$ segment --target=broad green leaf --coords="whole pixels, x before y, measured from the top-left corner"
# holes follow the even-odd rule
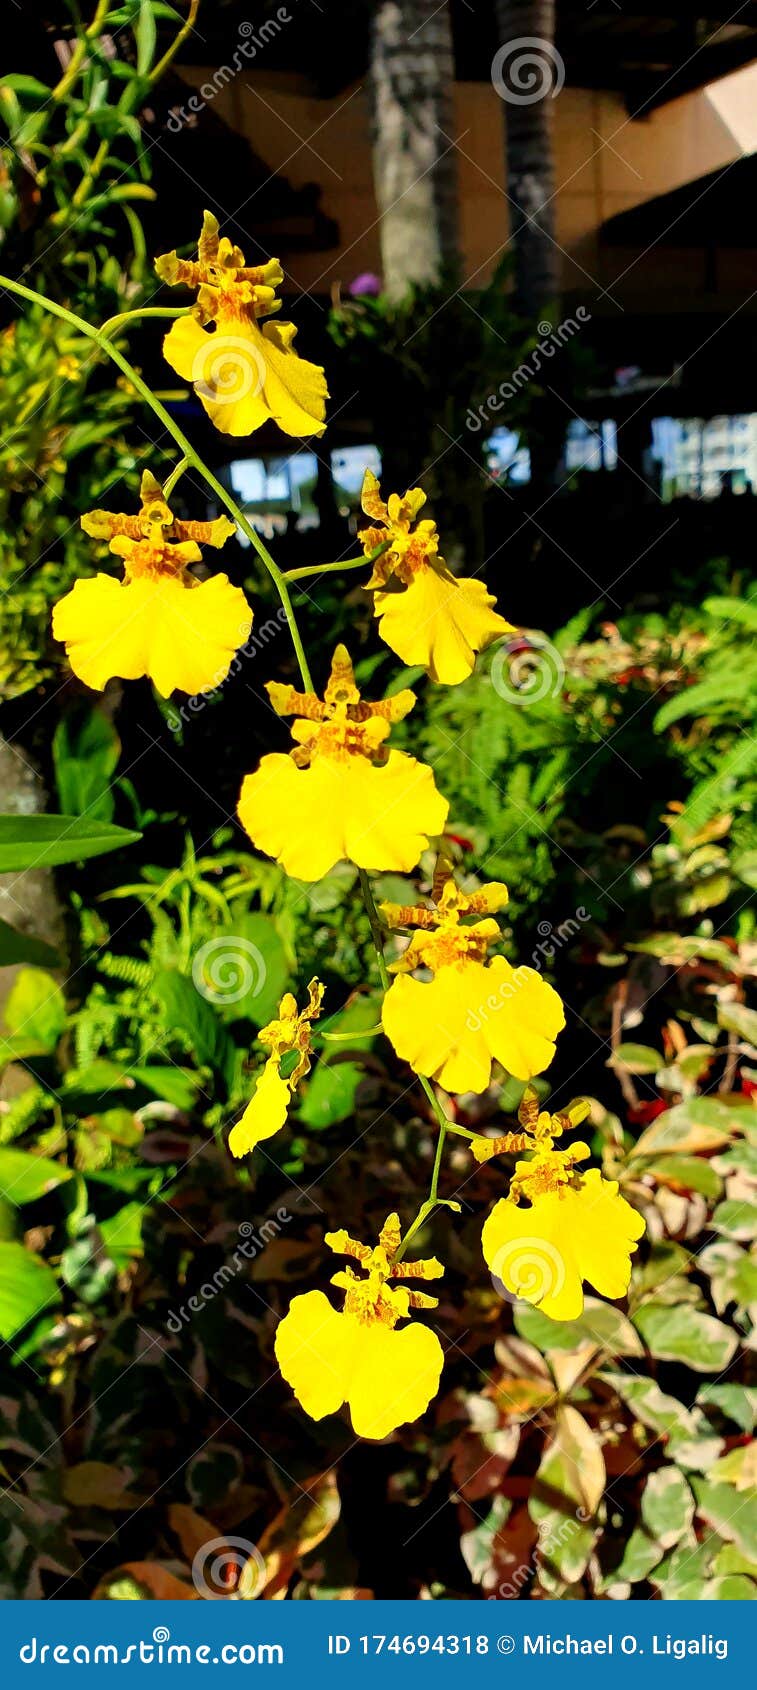
[[[750,1178],[757,1182],[757,1142],[751,1142],[744,1137],[736,1140],[730,1149],[717,1156],[716,1161],[717,1172],[722,1172],[734,1168],[739,1169],[748,1174]]]
[[[648,1479],[643,1492],[641,1504],[641,1518],[643,1525],[653,1538],[657,1540],[663,1550],[669,1550],[690,1530],[694,1515],[694,1497],[690,1487],[683,1475],[673,1465],[667,1465],[652,1473]]]
[[[162,1005],[168,1027],[188,1041],[199,1063],[212,1069],[223,1081],[229,1093],[232,1089],[239,1066],[239,1053],[229,1033],[214,1009],[197,991],[192,981],[175,971],[166,971],[158,976],[155,983],[155,991]]]
[[[65,1093],[68,1107],[86,1114],[96,1114],[125,1100],[133,1101],[135,1089],[140,1087],[155,1097],[161,1098],[178,1108],[188,1110],[192,1107],[200,1082],[199,1076],[174,1064],[147,1064],[126,1068],[101,1057],[84,1068],[67,1070],[60,1089]]]
[[[705,1593],[706,1583],[711,1570],[713,1559],[721,1545],[720,1539],[709,1533],[702,1543],[698,1543],[692,1531],[687,1538],[668,1552],[650,1576],[665,1600],[701,1599]]]
[[[299,1122],[317,1130],[326,1128],[346,1118],[353,1109],[356,1091],[364,1073],[363,1064],[350,1060],[351,1053],[369,1050],[376,1036],[375,1030],[380,1016],[380,1000],[376,994],[366,994],[355,998],[341,1013],[331,1018],[324,1030],[325,1034],[339,1035],[332,1041],[323,1037],[317,1066],[307,1086],[298,1116]]]
[[[127,847],[142,838],[140,833],[88,818],[46,814],[30,816],[0,815],[0,873],[79,862],[110,851]]]
[[[711,1384],[702,1386],[697,1394],[697,1403],[715,1408],[725,1417],[748,1433],[752,1432],[757,1422],[757,1388],[735,1384]]]
[[[461,1534],[460,1548],[473,1583],[481,1585],[496,1559],[495,1539],[509,1517],[513,1505],[512,1500],[502,1495],[495,1495],[487,1515],[473,1528]]]
[[[730,1239],[747,1242],[757,1238],[757,1204],[739,1199],[731,1199],[723,1202],[715,1209],[711,1224],[713,1229]]]
[[[53,737],[53,755],[58,799],[65,813],[108,823],[112,821],[115,805],[112,783],[121,750],[119,738],[111,721],[97,705],[86,705],[69,711],[61,718]]]
[[[289,956],[274,916],[256,912],[248,913],[233,918],[233,929],[221,930],[196,953],[193,968],[193,981],[197,990],[225,1020],[248,1019],[257,1027],[262,1027],[277,1015],[279,1003],[290,982]]]
[[[3,1146],[0,1150],[0,1191],[15,1204],[20,1205],[34,1200],[72,1177],[72,1171],[56,1161],[21,1150]]]
[[[24,967],[19,972],[14,982],[5,1007],[5,1020],[10,1033],[39,1044],[44,1050],[53,1051],[67,1024],[65,999],[61,988],[53,977],[45,971],[31,967]]]
[[[713,1483],[703,1478],[695,1477],[691,1481],[697,1504],[697,1513],[725,1539],[735,1544],[749,1560],[757,1560],[757,1490],[753,1489],[742,1493],[735,1492],[732,1485],[725,1483]]]
[[[646,1129],[630,1152],[630,1157],[657,1155],[661,1152],[704,1152],[717,1149],[727,1144],[739,1129],[739,1115],[743,1112],[715,1099],[705,1098],[692,1098],[676,1105],[662,1114]]]
[[[647,1165],[645,1172],[653,1174],[661,1184],[672,1184],[688,1191],[695,1191],[712,1198],[719,1196],[722,1189],[722,1182],[710,1161],[701,1157],[689,1156],[676,1152],[672,1152]]]
[[[705,1247],[699,1258],[699,1266],[710,1276],[712,1297],[719,1314],[723,1314],[732,1301],[745,1308],[757,1299],[757,1261],[735,1242],[721,1240]]]
[[[743,1575],[735,1574],[712,1579],[708,1584],[705,1593],[705,1599],[716,1601],[732,1600],[734,1601],[757,1600],[757,1587],[752,1578]],[[756,1569],[753,1577],[757,1577]]]
[[[695,1436],[697,1430],[697,1422],[691,1411],[676,1399],[664,1393],[653,1380],[632,1374],[603,1372],[601,1377],[609,1383],[631,1410],[635,1418],[659,1434],[670,1435],[680,1430]]]
[[[622,1559],[619,1564],[603,1581],[603,1590],[616,1583],[626,1581],[632,1584],[646,1579],[651,1571],[659,1564],[663,1554],[663,1546],[641,1526],[634,1528],[624,1548]]]
[[[653,1073],[662,1068],[664,1064],[664,1056],[651,1047],[639,1044],[630,1043],[619,1045],[614,1051],[606,1066],[620,1068],[637,1075]]]
[[[692,1258],[680,1244],[669,1240],[653,1241],[646,1261],[634,1262],[632,1269],[632,1285],[634,1294],[641,1294],[655,1289],[679,1277],[689,1270]]]
[[[142,1226],[145,1211],[142,1203],[133,1202],[126,1205],[113,1217],[100,1223],[100,1232],[107,1254],[120,1267],[126,1266],[129,1262],[143,1255]]]
[[[555,1321],[526,1303],[516,1306],[514,1317],[516,1328],[520,1336],[543,1352],[576,1350],[581,1345],[592,1343],[616,1356],[641,1356],[644,1350],[631,1323],[623,1313],[612,1305],[593,1298],[586,1298],[582,1315],[576,1321]]]
[[[672,1307],[650,1302],[637,1311],[633,1321],[655,1360],[667,1360],[683,1362],[697,1372],[720,1373],[732,1359],[737,1347],[737,1335],[720,1321],[690,1306]]]
[[[595,1518],[605,1487],[605,1467],[600,1440],[573,1406],[562,1406],[557,1412],[554,1435],[545,1451],[530,1493],[528,1510],[539,1530],[538,1552],[540,1581],[546,1590],[557,1590],[561,1584],[573,1584],[582,1576],[591,1554],[596,1536]]]
[[[47,968],[57,966],[59,958],[54,948],[41,939],[34,936],[22,933],[0,918],[0,967],[6,967],[20,963],[27,963]]]
[[[753,1579],[757,1579],[757,1562],[749,1560],[732,1544],[725,1544],[716,1557],[713,1569],[714,1573],[721,1576],[736,1574],[744,1574]]]
[[[726,1029],[737,1034],[739,1038],[752,1046],[757,1047],[757,1012],[740,1003],[720,1001],[717,1006],[717,1018],[720,1025]]]
[[[0,1243],[0,1337],[9,1341],[31,1321],[36,1319],[45,1311],[59,1304],[61,1297],[55,1274],[43,1259],[16,1242]]]

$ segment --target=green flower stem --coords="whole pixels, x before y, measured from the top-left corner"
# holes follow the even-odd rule
[[[179,447],[189,466],[194,468],[214,493],[256,550],[276,587],[285,613],[305,690],[313,691],[313,683],[293,609],[286,581],[264,543],[225,487],[205,464],[181,429],[139,374],[107,336],[64,306],[10,278],[0,275],[0,287],[46,310],[69,324],[100,348],[122,372],[135,390],[158,418]]]
[[[339,572],[370,565],[391,546],[392,540],[388,540],[375,549],[356,558],[341,560],[324,564],[300,567],[285,572],[284,577],[287,582],[295,582],[299,580],[325,573]]]
[[[164,498],[167,502],[169,498],[179,480],[185,471],[189,467],[189,462],[186,457],[182,457],[173,469],[163,485],[163,490]]]
[[[174,318],[189,314],[189,308],[143,307],[114,315],[103,324],[98,331],[101,337],[109,337],[119,330],[123,325],[138,321],[143,318]]]

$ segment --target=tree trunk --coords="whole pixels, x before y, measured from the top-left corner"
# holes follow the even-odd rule
[[[511,237],[515,260],[515,303],[523,315],[531,319],[543,317],[546,308],[557,303],[560,290],[560,252],[554,241],[555,211],[555,184],[553,150],[554,99],[564,80],[564,68],[554,47],[555,0],[495,0],[495,12],[500,46],[492,64],[492,80],[504,106],[507,188],[510,204]]]
[[[439,281],[445,269],[455,269],[458,259],[458,205],[453,103],[454,67],[448,5],[437,0],[375,0],[372,22],[368,88],[371,113],[375,193],[381,219],[380,234],[385,289],[393,298],[401,298],[413,284],[430,285]]]

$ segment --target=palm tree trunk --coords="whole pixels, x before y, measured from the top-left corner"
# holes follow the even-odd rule
[[[385,289],[393,298],[401,298],[413,284],[434,285],[446,270],[454,270],[458,256],[457,174],[453,124],[454,65],[448,5],[437,0],[375,0],[372,19],[368,89],[371,112],[375,193],[381,219],[380,232]]]
[[[545,308],[557,302],[560,289],[560,253],[554,238],[555,219],[553,137],[555,94],[562,85],[564,70],[554,47],[555,0],[495,0],[495,13],[500,45],[492,66],[493,85],[502,98],[505,116],[507,193],[510,201],[511,235],[515,260],[515,302],[522,313],[531,319],[544,315]]]

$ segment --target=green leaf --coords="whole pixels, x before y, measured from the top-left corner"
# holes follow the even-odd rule
[[[239,1054],[233,1040],[213,1008],[200,994],[191,980],[175,971],[166,971],[158,976],[155,983],[155,991],[162,1005],[168,1028],[181,1034],[189,1043],[199,1063],[208,1067],[224,1082],[227,1092],[231,1093],[239,1067]]]
[[[633,1074],[654,1073],[664,1066],[664,1056],[652,1048],[639,1044],[629,1043],[619,1045],[614,1051],[606,1066],[616,1068],[622,1068]]]
[[[748,1559],[732,1544],[727,1544],[719,1551],[714,1564],[713,1571],[718,1575],[745,1574],[753,1579],[757,1578],[757,1562]]]
[[[735,1002],[719,1002],[717,1006],[717,1018],[720,1026],[738,1035],[738,1037],[753,1047],[757,1047],[757,1012],[743,1004]]]
[[[364,1072],[363,1065],[350,1059],[350,1052],[369,1050],[377,1034],[364,1031],[376,1027],[380,1013],[380,1000],[376,994],[365,994],[357,997],[339,1014],[330,1019],[325,1032],[339,1035],[339,1042],[324,1040],[316,1069],[307,1087],[298,1115],[299,1122],[317,1130],[327,1128],[349,1116],[354,1106],[355,1095]],[[350,1035],[343,1042],[342,1034]]]
[[[24,1327],[43,1312],[60,1302],[60,1291],[53,1271],[42,1258],[28,1250],[19,1242],[0,1243],[0,1337],[9,1341]]]
[[[133,1202],[125,1205],[113,1218],[101,1222],[99,1230],[105,1247],[109,1256],[120,1267],[126,1266],[129,1262],[143,1255],[142,1226],[144,1215],[144,1204]]]
[[[540,1583],[548,1590],[575,1583],[584,1572],[593,1548],[596,1535],[595,1517],[604,1491],[605,1467],[599,1439],[575,1408],[562,1405],[557,1413],[554,1436],[546,1448],[529,1497],[528,1510],[539,1529],[538,1551]]]
[[[0,1150],[0,1191],[15,1204],[20,1205],[34,1200],[72,1177],[72,1171],[54,1160],[35,1155],[27,1151],[2,1146]]]
[[[680,1430],[695,1435],[698,1429],[697,1422],[689,1410],[675,1398],[664,1393],[654,1381],[640,1376],[615,1372],[609,1373],[603,1372],[601,1377],[610,1384],[631,1410],[635,1418],[661,1435],[670,1435]]]
[[[0,968],[22,963],[27,963],[47,967],[56,966],[60,960],[54,948],[39,938],[19,932],[6,922],[0,918]]]
[[[757,1388],[734,1384],[710,1384],[700,1387],[696,1400],[698,1404],[714,1407],[725,1417],[748,1433],[752,1432],[757,1422]]]
[[[289,984],[290,972],[289,957],[275,918],[267,914],[252,912],[235,917],[233,931],[222,930],[196,952],[193,968],[193,981],[200,995],[227,1019],[248,1018],[257,1027],[262,1027],[277,1015],[279,1002]]]
[[[46,102],[50,101],[51,91],[49,86],[33,76],[15,73],[8,74],[2,73],[2,87],[11,89],[14,93],[29,96],[40,99]]]
[[[683,1475],[674,1466],[668,1465],[651,1474],[644,1488],[641,1505],[641,1519],[646,1530],[660,1543],[662,1550],[670,1550],[689,1530],[693,1521],[695,1504],[691,1489]]]
[[[720,1240],[706,1247],[699,1257],[699,1266],[710,1276],[712,1297],[719,1314],[723,1314],[732,1301],[745,1308],[757,1299],[757,1262],[735,1242]]]
[[[663,1152],[702,1152],[720,1148],[729,1142],[739,1128],[742,1109],[708,1098],[692,1098],[664,1112],[644,1131],[630,1153],[631,1158]]]
[[[740,1601],[747,1600],[757,1600],[757,1585],[747,1576],[735,1574],[716,1578],[709,1582],[704,1593],[706,1599],[719,1601],[728,1600]],[[757,1568],[752,1576],[757,1579]]]
[[[38,1044],[46,1051],[53,1051],[67,1024],[65,999],[61,988],[51,975],[42,970],[26,967],[20,970],[14,982],[5,1007],[6,1025],[11,1033]]]
[[[472,1580],[476,1584],[481,1584],[496,1561],[495,1540],[507,1521],[513,1506],[512,1500],[502,1495],[495,1495],[488,1513],[475,1527],[461,1534],[460,1543],[461,1551]]]
[[[516,1306],[514,1315],[515,1325],[519,1335],[545,1353],[552,1351],[571,1351],[587,1343],[593,1343],[616,1356],[642,1356],[643,1348],[631,1323],[623,1313],[612,1305],[593,1298],[586,1298],[582,1315],[575,1321],[554,1321],[539,1310],[527,1304]]]
[[[757,1237],[757,1204],[737,1199],[729,1199],[718,1205],[713,1214],[711,1224],[714,1230],[731,1239],[741,1241],[751,1241]]]
[[[750,1561],[757,1561],[757,1493],[754,1489],[736,1493],[732,1485],[725,1483],[716,1484],[695,1476],[691,1481],[697,1504],[697,1513],[725,1539],[735,1544]]]
[[[719,1373],[728,1365],[736,1351],[738,1341],[736,1333],[715,1318],[689,1306],[672,1307],[650,1302],[637,1311],[633,1321],[655,1359],[683,1362],[696,1372]]]
[[[720,1546],[719,1540],[711,1534],[701,1543],[697,1543],[692,1532],[688,1539],[678,1544],[671,1552],[667,1553],[652,1575],[652,1582],[659,1587],[664,1600],[700,1599],[706,1594],[706,1583],[714,1555]]]
[[[619,1582],[635,1583],[646,1579],[651,1570],[659,1564],[663,1554],[663,1546],[651,1536],[641,1527],[635,1527],[625,1545],[621,1561],[603,1581],[603,1590]]]
[[[155,52],[157,33],[155,16],[153,11],[152,0],[140,0],[139,18],[135,30],[135,34],[137,45],[137,70],[142,76],[150,70]]]
[[[100,707],[87,705],[67,712],[60,721],[53,737],[53,754],[58,798],[64,812],[108,823],[112,821],[115,806],[112,781],[120,756],[120,741],[112,723]]]
[[[673,1152],[665,1155],[661,1160],[649,1164],[644,1171],[657,1176],[663,1184],[673,1183],[691,1191],[695,1191],[712,1198],[719,1196],[722,1189],[722,1181],[710,1162],[702,1158]]]
[[[80,862],[95,856],[133,844],[141,838],[140,833],[88,818],[46,814],[33,816],[0,815],[0,872],[20,871],[30,868],[49,867],[70,862]]]

